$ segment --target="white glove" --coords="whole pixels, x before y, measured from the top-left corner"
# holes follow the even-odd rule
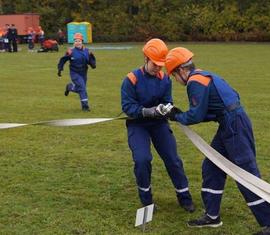
[[[170,113],[172,109],[174,106],[170,103],[169,103],[165,105],[164,104],[160,104],[156,107],[156,111],[163,116],[164,116],[169,113]]]

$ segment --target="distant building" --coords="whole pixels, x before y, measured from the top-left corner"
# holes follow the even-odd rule
[[[4,15],[0,15],[0,27],[2,27],[6,25],[6,24],[10,24],[8,25],[14,24],[17,29],[19,38],[21,41],[25,41],[27,38],[27,32],[29,27],[31,27],[35,30],[38,30],[38,28],[40,24],[40,15],[35,13],[26,13],[24,14],[16,14]]]

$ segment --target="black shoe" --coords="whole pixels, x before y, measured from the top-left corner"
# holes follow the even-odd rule
[[[86,112],[90,112],[90,108],[88,107],[84,107],[83,106],[82,111]]]
[[[66,96],[70,95],[69,94],[68,85],[70,84],[67,84],[66,87],[64,94]]]
[[[260,231],[254,234],[255,235],[270,235],[270,226],[267,226],[265,227]]]
[[[219,216],[215,219],[211,219],[206,213],[204,216],[198,219],[188,221],[187,225],[189,226],[187,227],[218,227],[222,225],[223,224],[221,220],[220,221],[220,216]]]
[[[185,210],[190,213],[193,213],[195,211],[195,207],[193,203],[192,203],[188,205],[184,205],[180,203],[180,206]]]

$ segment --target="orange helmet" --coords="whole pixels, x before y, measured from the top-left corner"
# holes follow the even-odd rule
[[[173,71],[174,69],[181,65],[184,65],[191,61],[191,60],[194,55],[192,52],[185,48],[181,47],[177,47],[169,51],[169,52],[166,57],[166,61],[165,63],[166,69],[169,76]]]
[[[83,35],[80,33],[75,33],[73,39],[76,40],[74,39],[79,39],[83,41]]]
[[[145,45],[142,50],[146,57],[147,57],[158,66],[164,66],[167,53],[168,53],[168,49],[166,45],[162,40],[156,38],[148,41]]]

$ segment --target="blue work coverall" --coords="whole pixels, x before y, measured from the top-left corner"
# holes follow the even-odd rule
[[[94,55],[90,52],[88,48],[82,47],[81,49],[74,47],[75,48],[70,48],[62,58],[60,58],[58,65],[58,71],[63,71],[64,64],[68,61],[70,62],[70,75],[72,83],[67,84],[67,90],[73,92],[78,93],[80,97],[80,100],[82,109],[87,109],[89,108],[88,101],[88,97],[86,88],[87,78],[88,65],[89,65],[93,68],[96,68],[96,60]]]
[[[257,166],[253,132],[251,123],[244,109],[240,103],[240,98],[237,92],[230,87],[222,78],[210,72],[198,70],[195,70],[190,73],[187,84],[187,92],[189,100],[189,111],[176,115],[176,120],[185,125],[190,125],[202,122],[213,121],[217,121],[219,125],[217,132],[212,141],[211,146],[229,160],[243,169],[260,178],[260,173]],[[226,179],[226,174],[209,160],[205,158],[202,165],[202,176],[203,180],[201,193],[207,214],[214,218],[218,216],[220,212],[220,206]],[[247,204],[261,226],[270,226],[270,204],[256,195],[240,184],[236,183]]]
[[[122,84],[121,91],[121,97],[122,109],[131,119],[126,122],[128,134],[128,143],[132,153],[134,164],[134,173],[135,173],[139,196],[142,204],[145,206],[153,203],[151,189],[151,174],[152,168],[151,166],[152,156],[150,148],[152,142],[156,150],[162,159],[169,175],[175,188],[178,200],[181,205],[189,205],[193,203],[188,188],[188,181],[183,168],[183,164],[178,155],[175,138],[166,119],[160,119],[144,118],[142,114],[142,109],[156,106],[161,103],[165,104],[172,103],[171,88],[171,81],[168,76],[161,72],[157,76],[153,76],[147,73],[144,68],[140,68],[127,75]]]

